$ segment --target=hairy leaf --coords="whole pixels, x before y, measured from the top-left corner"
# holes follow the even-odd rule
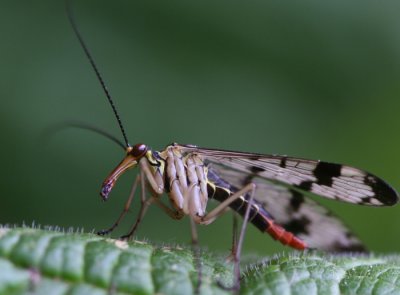
[[[0,228],[0,294],[189,294],[193,294],[198,280],[197,263],[190,248],[184,248],[177,246],[156,246],[146,242],[135,241],[129,243],[112,239],[107,239],[91,234],[24,228]],[[396,256],[352,255],[331,255],[318,252],[298,252],[269,258],[256,258],[257,263],[246,267],[243,273],[240,294],[400,294],[400,258]],[[227,285],[232,284],[232,265],[224,262],[224,257],[216,257],[209,253],[201,251],[202,279],[200,294],[231,294],[218,286],[218,282]]]

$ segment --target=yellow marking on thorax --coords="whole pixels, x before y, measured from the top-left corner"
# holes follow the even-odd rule
[[[165,165],[164,161],[160,161],[154,158],[153,154],[154,153],[150,150],[146,152],[145,156],[146,158],[149,162],[151,164],[150,167],[152,171],[153,172],[160,171],[161,175],[162,174],[164,173]],[[164,159],[163,156],[162,158]],[[161,153],[160,154],[161,156]]]

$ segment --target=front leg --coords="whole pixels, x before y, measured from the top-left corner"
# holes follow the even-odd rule
[[[155,193],[155,194],[160,195],[164,193],[164,182],[162,176],[158,171],[154,174],[151,170],[150,164],[146,158],[142,158],[139,163],[141,169],[146,177],[147,180],[151,187]]]
[[[146,181],[145,177],[148,177],[145,174],[144,170],[141,170],[140,173],[141,193],[141,205],[136,221],[132,227],[128,234],[121,236],[120,239],[126,239],[130,240],[133,236],[142,220],[149,206],[154,202],[154,198],[153,196],[148,199],[146,199]]]
[[[133,184],[131,190],[130,194],[125,204],[123,209],[118,218],[113,224],[110,228],[103,230],[98,231],[97,234],[102,236],[105,235],[109,234],[118,226],[121,221],[125,216],[128,212],[131,206],[132,201],[136,192],[136,189],[140,179],[140,177],[141,176],[137,175]]]
[[[145,215],[150,205],[154,203],[159,207],[169,216],[174,219],[181,219],[183,216],[182,212],[171,209],[162,203],[159,198],[164,191],[164,183],[160,174],[156,174],[154,175],[151,171],[150,165],[146,159],[142,159],[140,162],[141,171],[140,169],[141,191],[141,206],[136,221],[132,227],[128,234],[122,236],[121,239],[131,239],[136,231],[138,227]],[[146,198],[146,185],[149,185],[151,197]]]

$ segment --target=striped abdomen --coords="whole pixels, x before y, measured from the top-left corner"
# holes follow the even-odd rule
[[[270,234],[274,239],[279,241],[283,244],[301,250],[307,248],[305,242],[299,239],[279,225],[274,223],[273,219],[270,215],[257,201],[253,200],[253,204],[251,206],[249,214],[249,221],[261,231]],[[214,184],[209,183],[207,186],[209,199],[213,198],[218,201],[222,202],[229,198],[234,193],[228,189]],[[229,207],[243,217],[244,216],[249,205],[248,196],[241,196],[230,204]]]

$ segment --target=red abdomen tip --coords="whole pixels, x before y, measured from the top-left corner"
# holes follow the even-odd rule
[[[277,240],[283,244],[299,250],[303,250],[307,248],[307,246],[305,242],[295,236],[290,232],[287,231],[282,227],[276,224],[271,220],[269,220],[270,224],[266,231],[269,234],[276,240]]]

